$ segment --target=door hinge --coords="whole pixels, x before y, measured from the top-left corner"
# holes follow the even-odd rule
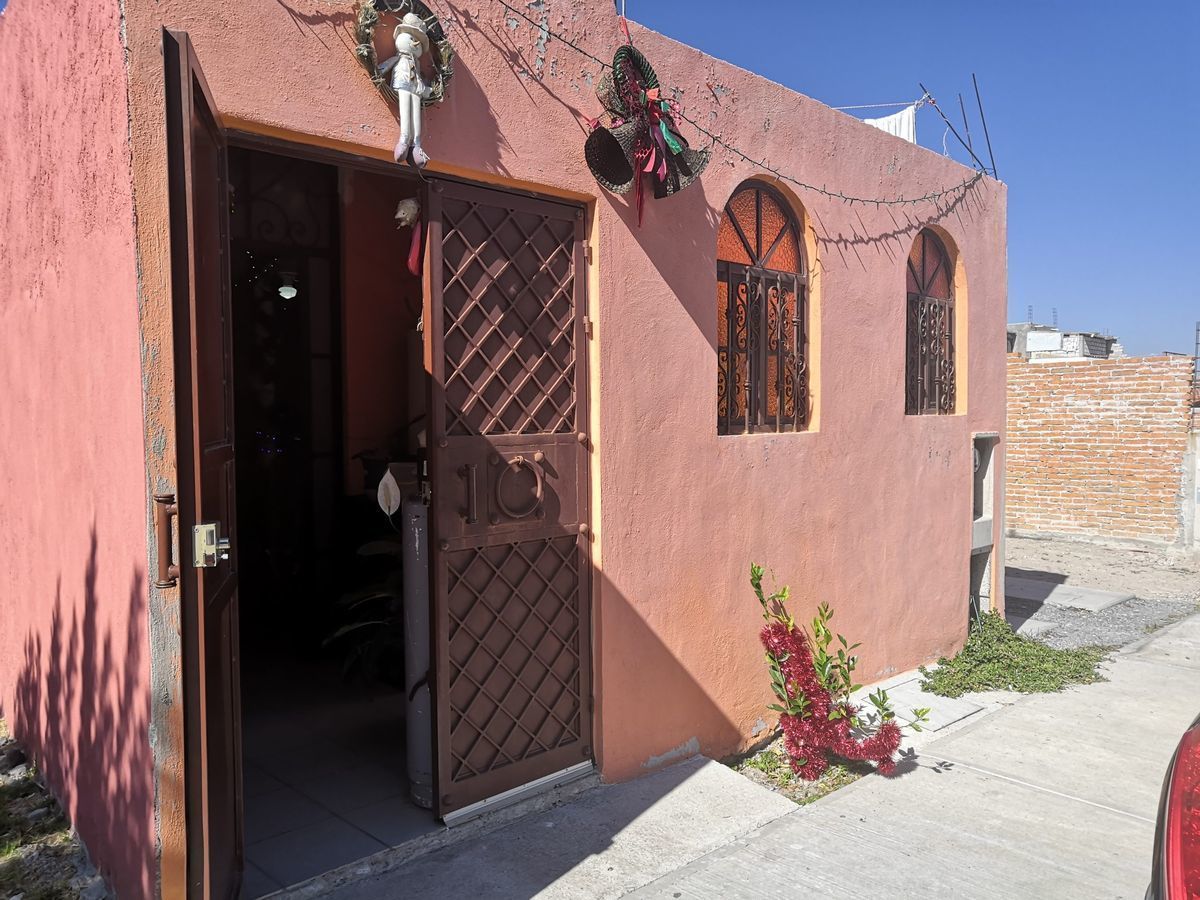
[[[585,260],[589,265],[592,261],[592,248],[590,244],[585,244],[583,249]]]
[[[593,320],[589,317],[585,316],[583,319],[584,328],[586,337],[590,338],[593,337]]]

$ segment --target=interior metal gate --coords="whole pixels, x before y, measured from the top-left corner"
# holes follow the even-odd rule
[[[439,180],[429,191],[428,364],[433,384],[430,414],[438,812],[443,815],[591,758],[590,553],[589,542],[583,210],[579,207]]]

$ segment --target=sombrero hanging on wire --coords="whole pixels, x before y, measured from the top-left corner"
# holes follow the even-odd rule
[[[634,188],[640,224],[643,198],[643,176],[651,178],[655,198],[661,198],[679,192],[701,175],[710,160],[708,150],[692,150],[678,130],[674,118],[677,104],[664,98],[654,69],[640,52],[631,45],[623,45],[615,52],[611,72],[604,75],[597,88],[597,95],[610,120],[607,126],[595,121],[585,144],[585,158],[596,180],[609,191],[622,195]]]

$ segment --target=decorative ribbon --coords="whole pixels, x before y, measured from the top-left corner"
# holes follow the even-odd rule
[[[421,273],[421,251],[422,247],[421,242],[422,224],[420,218],[414,224],[409,253],[407,260],[407,266],[410,273],[415,277],[420,277]]]
[[[684,148],[674,133],[672,115],[678,105],[673,101],[662,98],[660,89],[656,87],[648,90],[639,91],[637,97],[638,105],[647,118],[649,142],[643,143],[635,149],[634,156],[642,173],[652,174],[661,182],[665,182],[669,173],[667,162],[668,156],[681,154]],[[638,214],[639,226],[642,221],[644,202],[644,188],[640,177],[635,186],[635,197]],[[623,123],[615,120],[614,128]]]

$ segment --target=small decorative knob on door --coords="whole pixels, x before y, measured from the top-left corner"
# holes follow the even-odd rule
[[[521,519],[529,517],[541,509],[544,501],[545,479],[543,467],[540,463],[545,459],[544,454],[539,451],[531,458],[519,454],[508,459],[506,466],[499,474],[496,480],[495,497],[497,505],[504,514],[512,519]],[[515,510],[509,506],[504,497],[503,487],[507,476],[520,470],[525,467],[533,474],[535,481],[534,499],[530,506],[522,510]]]

